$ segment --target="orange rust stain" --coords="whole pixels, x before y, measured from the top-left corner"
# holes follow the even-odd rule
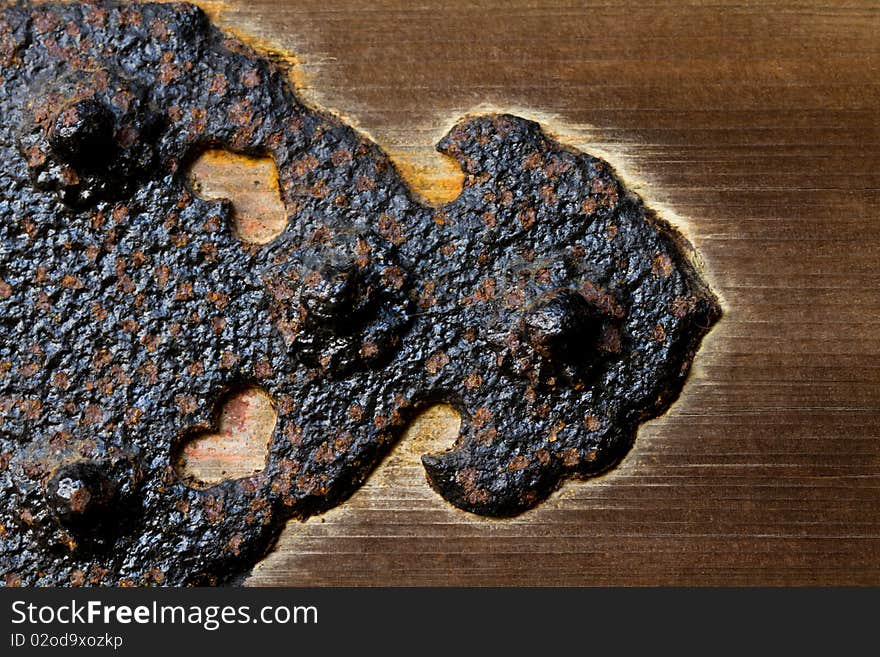
[[[216,430],[193,435],[180,452],[175,464],[179,477],[195,488],[207,488],[225,479],[252,476],[264,468],[269,445],[273,437],[277,416],[272,400],[265,392],[256,387],[248,387],[229,394],[221,403],[217,419]]]
[[[270,242],[283,232],[288,223],[287,213],[281,199],[277,170],[272,157],[257,157],[243,155],[220,149],[212,149],[204,152],[192,165],[189,172],[190,185],[198,196],[209,200],[228,199],[233,203],[233,219],[238,236],[245,242],[263,244]]]

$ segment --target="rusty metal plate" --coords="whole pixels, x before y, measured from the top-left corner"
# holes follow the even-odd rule
[[[461,434],[448,451],[423,457],[429,483],[449,502],[472,513],[514,515],[539,503],[567,477],[591,477],[617,464],[631,446],[639,423],[666,410],[678,395],[700,340],[720,315],[718,303],[695,269],[687,242],[620,182],[606,162],[559,144],[532,122],[508,114],[463,118],[437,146],[466,172],[462,193],[438,208],[417,201],[383,151],[336,118],[302,105],[281,69],[212,27],[200,10],[188,5],[97,5],[12,5],[0,10],[0,448],[0,568],[6,584],[217,584],[236,580],[269,550],[283,525],[339,505],[360,485],[422,407],[442,401],[462,414]],[[230,203],[199,198],[186,182],[186,165],[208,147],[273,158],[288,222],[282,233],[264,244],[244,242],[234,230]],[[218,404],[244,387],[267,394],[277,415],[264,468],[256,474],[205,486],[181,476],[174,459],[194,437],[222,429]]]

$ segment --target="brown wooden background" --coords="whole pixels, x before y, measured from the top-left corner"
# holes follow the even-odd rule
[[[293,76],[307,100],[338,112],[377,140],[427,198],[454,194],[456,178],[432,146],[458,116],[473,110],[503,109],[530,116],[577,147],[608,157],[628,182],[690,237],[705,261],[706,274],[723,300],[726,315],[705,341],[683,395],[667,416],[643,426],[634,450],[614,472],[595,481],[570,483],[541,507],[512,520],[487,520],[455,510],[427,487],[417,455],[451,443],[456,419],[440,408],[414,430],[351,501],[324,516],[289,525],[275,552],[254,570],[249,585],[472,584],[880,584],[880,298],[878,200],[880,153],[880,4],[858,0],[786,2],[717,1],[451,2],[231,0],[201,3],[222,26],[292,56]]]

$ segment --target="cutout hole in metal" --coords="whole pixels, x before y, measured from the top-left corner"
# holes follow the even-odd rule
[[[188,182],[196,195],[207,200],[228,199],[233,207],[232,219],[236,233],[243,242],[261,245],[269,243],[283,233],[288,224],[288,216],[280,195],[277,170],[274,160],[268,156],[245,155],[222,149],[208,149],[195,159],[188,171]]]
[[[180,478],[193,488],[202,489],[208,488],[224,480],[247,477],[259,473],[264,467],[277,420],[277,412],[269,395],[257,386],[243,386],[227,392],[218,402],[215,429],[192,433],[179,448],[175,462],[175,467]]]

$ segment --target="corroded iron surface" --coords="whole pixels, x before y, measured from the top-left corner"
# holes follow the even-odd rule
[[[340,503],[360,485],[420,407],[446,401],[462,413],[461,435],[448,452],[423,457],[429,482],[443,497],[464,510],[487,515],[514,515],[540,502],[566,477],[594,475],[616,464],[630,448],[639,422],[663,412],[678,394],[699,341],[719,315],[718,304],[687,259],[688,244],[620,183],[605,162],[556,143],[534,123],[507,114],[466,118],[438,144],[467,173],[460,197],[436,209],[417,202],[383,152],[339,120],[301,105],[282,71],[210,26],[203,13],[189,5],[9,5],[0,10],[0,499],[0,569],[6,584],[194,584],[233,581],[266,553],[286,519],[309,517]],[[216,402],[234,388],[257,385],[273,398],[278,416],[265,468],[256,476],[191,487],[174,471],[174,456],[189,436],[213,429]],[[245,244],[232,229],[229,203],[199,199],[186,187],[184,167],[208,146],[273,157],[289,227],[269,245]]]

